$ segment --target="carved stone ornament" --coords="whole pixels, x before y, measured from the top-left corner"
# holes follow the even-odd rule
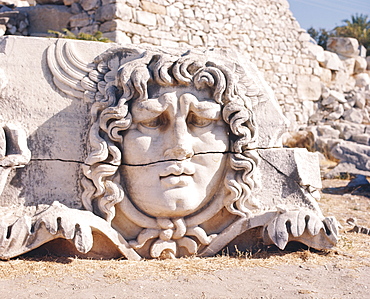
[[[302,149],[283,149],[279,138],[287,125],[273,94],[252,64],[237,54],[220,50],[191,50],[127,47],[113,47],[86,64],[75,52],[72,41],[59,40],[48,47],[47,60],[56,87],[71,98],[80,98],[90,111],[91,121],[88,138],[88,154],[81,168],[83,173],[81,201],[85,210],[71,208],[56,202],[30,216],[22,216],[12,223],[0,223],[0,255],[4,260],[32,250],[52,240],[67,239],[80,253],[87,253],[95,246],[94,255],[100,257],[122,256],[128,259],[181,257],[191,255],[212,256],[227,246],[243,247],[260,242],[276,245],[283,250],[289,241],[299,241],[318,250],[335,246],[338,236],[337,220],[322,215],[316,201],[321,184],[317,156]]]

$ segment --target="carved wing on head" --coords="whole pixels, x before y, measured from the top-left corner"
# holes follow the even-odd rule
[[[74,43],[59,39],[57,42],[49,47],[47,53],[47,62],[50,70],[53,75],[53,83],[63,92],[73,97],[85,100],[87,102],[93,102],[103,97],[105,93],[105,88],[106,84],[114,80],[118,67],[117,63],[113,65],[102,61],[98,63],[92,62],[85,62],[79,58],[74,47]]]

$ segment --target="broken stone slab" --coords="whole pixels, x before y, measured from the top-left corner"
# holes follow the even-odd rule
[[[342,162],[349,163],[355,165],[357,169],[365,171],[370,171],[370,158],[369,160],[370,152],[370,146],[356,143],[354,142],[341,140],[343,141],[340,142],[331,149],[331,154]]]
[[[354,38],[344,37],[330,37],[328,40],[327,45],[327,49],[333,52],[341,55],[347,57],[355,57],[359,56],[359,45],[358,40]]]
[[[361,109],[357,108],[353,108],[346,110],[343,114],[343,118],[347,121],[354,123],[361,124],[363,120],[363,114]]]
[[[358,135],[353,135],[351,136],[351,140],[357,143],[365,145],[370,145],[370,135],[368,134],[356,134]]]
[[[214,255],[236,238],[246,236],[255,228],[261,232],[250,241],[274,244],[283,249],[289,241],[300,241],[313,248],[322,249],[334,246],[338,237],[337,225],[334,219],[323,216],[316,202],[320,180],[317,156],[302,149],[284,149],[281,145],[281,136],[287,124],[275,97],[261,75],[246,57],[227,50],[183,49],[111,45],[100,43],[49,39],[5,37],[1,41],[0,63],[10,81],[0,95],[6,109],[2,113],[3,119],[17,119],[27,127],[29,146],[33,154],[32,160],[21,172],[9,178],[18,184],[6,184],[1,201],[27,205],[48,204],[49,208],[30,217],[22,216],[12,223],[1,223],[0,256],[5,259],[29,251],[57,238],[64,240],[83,255],[92,252],[101,257],[125,257],[129,259]],[[34,73],[45,74],[35,78]]]
[[[327,125],[318,125],[317,127],[316,125],[317,135],[324,138],[339,139],[340,131],[337,130],[332,127],[333,126]],[[313,128],[311,126],[310,130],[311,132]]]
[[[330,124],[334,128],[340,131],[340,138],[346,140],[350,140],[354,134],[355,135],[366,133],[365,132],[366,126],[361,124],[352,123],[347,121],[343,121],[339,122],[335,122]]]
[[[356,165],[352,163],[345,162],[341,162],[329,172],[323,176],[326,179],[334,179],[342,176],[343,174],[348,175],[348,174],[353,175],[362,175],[368,177],[370,176],[370,171],[362,170],[363,169],[358,169]]]

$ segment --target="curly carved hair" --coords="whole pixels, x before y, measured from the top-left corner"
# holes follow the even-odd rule
[[[84,207],[111,222],[115,215],[115,205],[121,201],[125,196],[118,169],[121,164],[122,154],[123,132],[130,127],[132,119],[129,109],[129,101],[148,99],[148,84],[155,84],[165,87],[172,86],[187,86],[192,84],[197,89],[211,88],[214,100],[222,106],[222,114],[224,122],[229,125],[231,150],[229,163],[231,167],[225,174],[225,187],[233,194],[232,199],[224,199],[224,206],[231,213],[244,217],[249,215],[252,209],[259,207],[259,203],[253,197],[251,193],[256,184],[253,176],[258,162],[258,158],[254,150],[249,150],[252,143],[256,141],[257,129],[253,121],[252,103],[257,101],[262,96],[260,91],[252,79],[247,77],[241,66],[236,63],[228,62],[228,66],[188,53],[180,57],[146,51],[140,58],[127,62],[120,66],[114,81],[106,85],[104,97],[93,104],[91,109],[92,125],[89,134],[90,145],[92,150],[85,162],[83,169],[85,177],[82,181],[84,189],[82,200]]]

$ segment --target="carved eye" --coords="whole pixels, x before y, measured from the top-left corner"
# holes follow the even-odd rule
[[[187,120],[188,124],[190,124],[196,127],[204,127],[208,126],[213,123],[213,120],[202,117],[199,116],[193,113],[190,113]]]
[[[164,127],[166,124],[167,123],[166,118],[163,113],[160,115],[152,119],[147,120],[140,122],[141,125],[147,128],[151,129],[155,129]]]

